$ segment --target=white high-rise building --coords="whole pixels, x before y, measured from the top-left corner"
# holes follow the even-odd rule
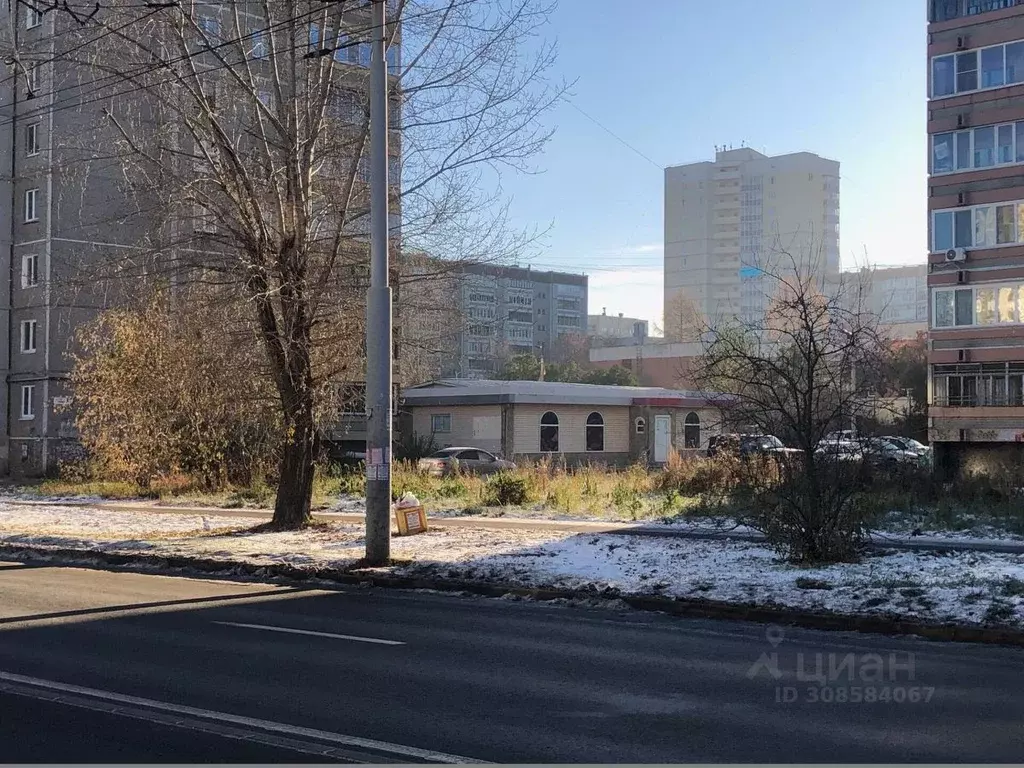
[[[665,170],[664,235],[664,283],[667,330],[672,325],[667,316],[684,304],[713,325],[730,319],[756,323],[774,290],[771,276],[797,269],[802,276],[814,276],[823,284],[839,271],[839,163],[807,152],[770,157],[747,147],[717,151],[715,160],[670,167]]]

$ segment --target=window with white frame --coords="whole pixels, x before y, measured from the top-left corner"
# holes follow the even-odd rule
[[[31,156],[38,155],[40,150],[39,136],[40,122],[26,124],[24,133],[25,141],[25,151],[27,156]]]
[[[26,72],[27,86],[31,95],[34,95],[38,93],[40,86],[40,64],[37,62],[33,62],[28,65]]]
[[[933,294],[933,308],[932,327],[938,328],[1024,324],[1024,281],[1010,283],[941,289],[936,289]]]
[[[42,24],[43,18],[43,12],[34,5],[31,1],[26,7],[26,28],[30,29],[38,27]]]
[[[21,333],[21,353],[26,354],[36,353],[37,349],[36,345],[37,339],[37,326],[38,324],[36,320],[25,320],[20,323]]]
[[[446,434],[451,432],[452,421],[452,417],[450,413],[431,414],[431,431],[435,434]]]
[[[979,205],[969,207],[932,211],[932,252],[942,252],[954,247],[973,248],[987,248],[1024,242],[1024,202],[1016,201],[1004,203]]]
[[[21,403],[20,420],[33,420],[35,415],[34,408],[34,401],[35,385],[23,385],[21,388]]]
[[[269,46],[266,32],[260,31],[252,34],[252,45],[251,54],[254,59],[267,59],[269,55]]]
[[[931,160],[932,174],[943,174],[961,171],[1024,163],[1024,122],[1017,122],[983,126],[964,130],[933,135]]]
[[[37,254],[27,254],[22,256],[21,281],[21,288],[28,288],[38,285],[38,274],[39,258]]]
[[[931,63],[931,98],[943,98],[957,94],[989,89],[1024,82],[1024,40],[1000,45],[934,57]]]
[[[27,223],[36,222],[39,220],[38,215],[38,194],[39,190],[36,188],[26,190],[24,197],[24,221]]]

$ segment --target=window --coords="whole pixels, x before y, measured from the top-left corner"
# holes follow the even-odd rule
[[[586,452],[599,452],[604,450],[604,421],[602,415],[597,412],[593,412],[587,417],[585,431]]]
[[[399,54],[400,48],[398,45],[389,45],[386,50],[386,59],[389,73],[393,75],[400,74],[400,58]]]
[[[30,420],[34,419],[34,395],[35,385],[23,385],[21,388],[21,407],[20,420]]]
[[[973,136],[974,144],[974,168],[980,168],[992,167],[995,163],[995,129],[991,126],[976,129]]]
[[[987,88],[1000,86],[1004,85],[1004,76],[1005,72],[1004,59],[1005,46],[997,46],[992,48],[982,49],[981,54],[981,88]]]
[[[978,89],[978,51],[967,51],[956,55],[956,87],[958,93],[976,90]]]
[[[972,289],[955,291],[955,324],[958,326],[972,325],[973,321],[972,312],[973,308],[972,303]]]
[[[35,287],[38,283],[38,255],[34,254],[30,254],[22,256],[21,287],[24,288]]]
[[[1024,82],[1024,41],[936,57],[932,61],[931,98],[940,98],[960,93],[999,87]]]
[[[217,17],[208,15],[199,15],[198,24],[207,37],[218,39],[220,36],[220,21]]]
[[[996,290],[992,288],[979,288],[976,292],[975,318],[978,325],[991,325],[996,323]]]
[[[1001,205],[996,207],[996,244],[1003,244],[1014,243],[1017,239],[1015,231],[1016,221],[1016,206],[1012,204],[1008,205]]]
[[[39,131],[40,123],[31,123],[25,126],[25,149],[26,155],[31,156],[38,155],[40,150],[39,145]]]
[[[959,326],[1007,324],[1024,324],[1024,282],[1002,285],[986,285],[968,288],[942,289],[934,292],[934,302],[933,327],[940,328]]]
[[[687,414],[684,420],[684,447],[690,449],[695,449],[700,447],[701,440],[700,431],[700,419],[698,413],[692,412]]]
[[[451,432],[451,423],[452,419],[451,414],[446,413],[444,414],[431,414],[431,432],[436,434],[449,433]]]
[[[33,61],[29,66],[27,78],[29,82],[29,91],[31,97],[40,92],[39,91],[39,61]]]
[[[34,3],[30,3],[26,9],[26,28],[30,29],[38,27],[42,24],[43,16],[43,12],[35,7]]]
[[[952,172],[954,168],[953,160],[954,156],[954,134],[950,133],[933,135],[932,162],[932,173],[943,173]]]
[[[267,37],[265,32],[260,31],[253,34],[252,39],[253,43],[251,51],[252,57],[256,59],[267,59],[269,56],[269,47]]]
[[[1024,242],[1024,203],[1018,201],[999,205],[981,205],[968,208],[932,212],[932,252],[942,252],[954,247],[973,248],[986,248]]]
[[[37,320],[26,320],[21,322],[21,353],[36,353]]]
[[[997,144],[995,160],[996,164],[1007,164],[1015,162],[1014,143],[1014,124],[997,125]]]
[[[365,67],[369,67],[371,62],[371,54],[372,48],[370,44],[366,43],[361,43],[356,46],[357,54],[356,63],[360,66]]]
[[[24,198],[24,221],[27,223],[38,222],[38,205],[37,207],[38,197],[38,189],[35,188],[26,190]]]
[[[637,417],[635,421],[635,434],[645,434],[646,430],[646,420],[642,417]]]
[[[542,415],[540,423],[540,451],[549,453],[558,452],[559,448],[559,425],[557,415],[553,412],[548,411]]]

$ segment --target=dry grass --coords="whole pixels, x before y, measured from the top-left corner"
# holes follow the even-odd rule
[[[526,492],[526,502],[519,507],[504,510],[488,504],[495,498],[493,478],[468,474],[437,478],[418,470],[413,462],[395,463],[393,475],[394,494],[414,493],[431,511],[448,510],[493,514],[522,513],[628,520],[670,516],[705,510],[707,497],[713,491],[726,491],[716,485],[729,482],[734,474],[718,460],[672,457],[664,470],[651,470],[639,464],[618,469],[596,464],[573,468],[553,459],[520,462],[516,469],[504,474],[502,481],[521,482]],[[94,496],[111,499],[160,499],[166,502],[232,508],[265,508],[273,505],[274,488],[262,483],[246,488],[231,488],[218,493],[201,492],[186,476],[177,476],[155,480],[148,489],[125,482],[76,482],[72,480],[46,480],[34,489],[42,496]],[[313,509],[327,509],[341,496],[361,496],[365,491],[365,477],[360,469],[336,470],[323,469],[317,471],[313,493]]]

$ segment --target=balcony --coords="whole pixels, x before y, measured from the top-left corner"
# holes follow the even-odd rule
[[[970,17],[989,12],[1024,5],[1024,0],[931,0],[930,7],[929,21],[934,23]]]
[[[1005,407],[1024,407],[1024,394],[1018,392],[1007,394],[997,394],[983,393],[940,396],[936,395],[932,397],[931,407],[946,408]]]

